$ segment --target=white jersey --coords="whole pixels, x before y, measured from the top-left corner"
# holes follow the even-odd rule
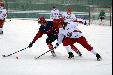
[[[76,20],[76,16],[73,14],[67,14],[67,12],[64,12],[62,15],[63,18],[64,16],[64,22],[76,21],[74,20]]]
[[[78,24],[74,22],[68,22],[67,27],[66,25],[65,29],[61,28],[59,28],[58,40],[58,44],[62,43],[63,38],[66,37],[74,38],[78,38],[82,36],[82,34],[78,28],[77,27]],[[70,37],[69,34],[72,34]]]
[[[7,17],[7,13],[6,9],[0,8],[0,19],[3,20]]]
[[[52,11],[51,9],[50,19],[59,19],[60,15],[60,11],[57,9],[53,9]]]

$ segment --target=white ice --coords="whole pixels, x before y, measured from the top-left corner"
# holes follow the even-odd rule
[[[81,25],[77,27],[83,32],[83,33],[87,40],[95,49],[102,57],[103,60],[101,61],[97,61],[95,56],[80,45],[79,44],[75,44],[76,47],[82,52],[83,56],[81,57],[79,57],[74,51],[75,58],[73,59],[67,59],[68,55],[66,50],[65,49],[62,45],[62,44],[55,50],[57,57],[51,57],[51,53],[48,53],[36,60],[33,58],[36,56],[38,56],[48,50],[48,48],[45,42],[47,36],[45,35],[42,36],[42,38],[38,39],[31,49],[29,49],[29,48],[23,51],[13,55],[9,57],[3,58],[2,55],[7,55],[14,52],[22,49],[27,47],[34,37],[38,31],[39,26],[41,26],[36,22],[38,21],[28,20],[23,20],[11,19],[11,21],[8,20],[10,19],[7,19],[4,26],[4,34],[2,35],[0,35],[0,75],[112,75],[112,27],[108,26],[104,26],[94,25],[87,26]],[[56,40],[53,44],[55,45]],[[18,57],[18,59],[15,58]]]

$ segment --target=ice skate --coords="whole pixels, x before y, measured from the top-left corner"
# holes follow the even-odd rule
[[[56,57],[56,55],[54,51],[51,51],[52,55],[50,56]]]
[[[3,31],[1,31],[0,34],[3,34]]]
[[[69,54],[69,58],[68,56],[69,59],[74,58],[74,56],[72,52],[67,53]]]
[[[101,56],[97,53],[96,55],[97,59],[97,61],[101,61],[102,60]]]
[[[80,56],[82,56],[81,52],[79,51],[75,52]]]

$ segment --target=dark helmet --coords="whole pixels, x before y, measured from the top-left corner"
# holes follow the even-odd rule
[[[57,7],[53,6],[53,10],[54,9]]]

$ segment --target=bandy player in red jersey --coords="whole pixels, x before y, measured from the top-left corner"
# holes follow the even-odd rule
[[[44,17],[42,16],[43,17],[39,17],[38,21],[39,25],[40,23],[41,25],[38,32],[34,38],[33,37],[32,43],[31,41],[28,47],[29,47],[29,48],[33,46],[33,45],[38,39],[42,37],[42,35],[46,34],[48,36],[46,40],[47,46],[48,44],[49,49],[53,49],[53,47],[52,42],[56,40],[57,38],[56,32],[57,33],[59,32],[55,31],[54,32],[53,26],[53,22],[51,21],[46,21]],[[54,50],[51,51],[52,55],[52,56],[56,56],[55,52],[54,51]]]
[[[5,20],[7,16],[7,12],[5,8],[4,7],[4,3],[2,2],[0,2],[0,34],[3,34],[3,27]]]
[[[69,56],[68,58],[70,58],[74,57],[73,53],[69,51],[73,48],[70,47],[75,43],[79,43],[80,44],[89,51],[95,55],[96,55],[98,61],[100,61],[102,59],[100,55],[96,52],[94,48],[90,45],[86,39],[82,34],[82,33],[77,27],[78,24],[74,22],[70,21],[72,22],[68,22],[67,24],[63,25],[61,25],[59,29],[58,40],[55,47],[53,48],[57,48],[59,45],[59,44],[63,42],[63,44],[68,52]]]
[[[32,43],[31,41],[28,47],[31,48],[33,45],[38,39],[39,38],[43,37],[41,36],[45,34],[47,35],[47,37],[46,42],[50,50],[51,48],[52,52],[51,50],[52,56],[56,56],[55,51],[54,53],[52,42],[53,42],[58,39],[58,34],[59,30],[58,32],[54,26],[52,21],[46,21],[44,17],[40,17],[38,23],[42,24],[41,25],[38,32],[34,38],[33,37]],[[59,28],[58,26],[61,25],[63,25],[63,21],[60,17],[59,25],[56,27]],[[79,53],[75,52],[79,55],[80,57]],[[79,52],[80,52],[80,51],[79,50]]]

